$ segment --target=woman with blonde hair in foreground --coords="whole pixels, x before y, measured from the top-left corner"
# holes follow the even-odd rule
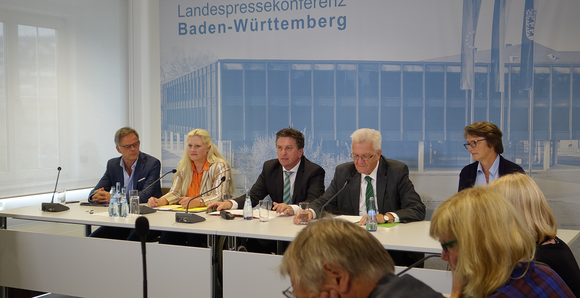
[[[567,244],[557,237],[557,224],[546,199],[543,193],[533,179],[524,174],[517,173],[504,176],[490,183],[490,187],[494,189],[502,195],[507,201],[511,203],[522,216],[535,239],[536,245],[535,261],[546,264],[556,272],[566,283],[573,292],[576,297],[580,296],[580,269],[573,254]]]
[[[430,235],[441,242],[442,250],[442,260],[448,261],[453,275],[452,297],[472,297],[476,298],[487,297],[575,297],[568,287],[554,271],[547,267],[532,261],[535,251],[535,242],[533,236],[516,210],[499,193],[488,187],[478,187],[463,190],[450,198],[437,207],[431,219]]]

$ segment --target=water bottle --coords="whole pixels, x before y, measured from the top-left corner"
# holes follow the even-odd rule
[[[366,226],[367,231],[369,231],[373,232],[377,230],[377,224],[375,198],[370,196],[369,201],[369,208],[367,213]]]
[[[116,189],[113,187],[111,187],[110,195],[110,199],[108,208],[109,216],[112,217],[117,217],[118,215],[118,207],[116,195]]]
[[[129,206],[127,200],[126,193],[126,189],[124,186],[121,190],[120,195],[119,202],[118,200],[120,207],[120,211],[119,216],[122,217],[127,217],[129,213]]]
[[[243,211],[243,216],[244,220],[252,220],[253,218],[253,213],[252,204],[250,199],[250,195],[249,190],[247,193]]]

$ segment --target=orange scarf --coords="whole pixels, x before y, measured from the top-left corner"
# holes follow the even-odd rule
[[[199,195],[200,193],[201,185],[203,174],[205,171],[209,170],[210,163],[206,160],[203,167],[201,172],[199,173],[198,174],[195,165],[192,160],[191,164],[193,170],[191,182],[189,188],[188,187],[187,197],[191,197],[191,198]]]

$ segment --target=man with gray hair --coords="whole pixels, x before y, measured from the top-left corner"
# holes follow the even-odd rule
[[[129,127],[123,127],[116,132],[114,139],[117,151],[122,155],[119,157],[113,158],[108,161],[105,172],[101,179],[90,193],[88,197],[89,202],[104,204],[108,204],[110,200],[110,189],[115,187],[116,183],[120,182],[122,187],[126,188],[127,193],[131,190],[139,190],[140,203],[146,203],[150,196],[161,197],[161,189],[159,181],[155,182],[159,177],[161,168],[161,162],[156,158],[140,151],[140,141],[137,131]],[[132,229],[111,227],[101,227],[91,234],[91,237],[121,239],[139,240]],[[145,192],[141,192],[146,188],[153,183],[156,183]],[[150,233],[150,238],[156,233]]]
[[[290,276],[292,287],[283,292],[287,297],[312,297],[316,296],[325,297],[444,297],[422,282],[409,275],[398,276],[394,275],[394,264],[389,254],[375,237],[365,230],[347,221],[332,219],[324,219],[310,224],[300,232],[285,252],[280,268],[280,274]]]
[[[352,154],[353,162],[348,162],[337,166],[330,185],[322,196],[310,203],[310,218],[322,217],[323,212],[337,213],[345,215],[358,215],[363,216],[359,224],[365,224],[369,197],[376,197],[377,223],[395,223],[400,222],[404,223],[425,220],[425,207],[410,180],[408,167],[404,163],[382,157],[381,142],[382,138],[380,132],[373,129],[363,128],[357,130],[351,135],[352,143]],[[409,265],[421,258],[423,254],[401,252],[401,257],[394,250],[391,254],[397,265]],[[293,219],[297,225],[300,220],[298,215]],[[339,193],[338,193],[346,184],[348,180],[348,185]]]

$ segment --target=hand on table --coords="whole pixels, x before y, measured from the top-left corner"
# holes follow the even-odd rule
[[[284,203],[281,203],[273,202],[274,205],[272,209],[273,210],[277,212],[275,213],[289,215],[294,215],[294,209],[290,206]]]
[[[187,208],[188,203],[191,198],[192,197],[179,197],[179,203],[183,208]],[[200,202],[199,199],[193,199],[189,204],[189,208],[193,208],[198,207],[200,206]]]
[[[110,193],[106,191],[102,188],[101,188],[99,189],[98,189],[94,192],[91,200],[93,201],[91,202],[103,204],[109,203],[110,199]]]
[[[381,214],[377,214],[377,222],[378,224],[382,224],[388,222],[394,222],[394,217],[392,217],[392,215],[387,213],[386,215]],[[358,224],[361,225],[365,225],[366,223],[367,215],[366,215],[362,217]],[[387,216],[387,218],[384,217]]]
[[[232,202],[228,200],[229,201],[219,202],[214,202],[207,206],[207,210],[213,212],[213,209],[216,208],[216,211],[226,210],[230,210],[233,206],[233,204]]]
[[[168,205],[168,201],[164,198],[160,198],[150,197],[147,203],[149,207],[153,208],[161,206]]]
[[[301,212],[297,212],[293,219],[294,224],[300,225],[300,218]],[[313,217],[313,214],[311,210],[307,210],[308,214],[308,222],[312,221]]]

